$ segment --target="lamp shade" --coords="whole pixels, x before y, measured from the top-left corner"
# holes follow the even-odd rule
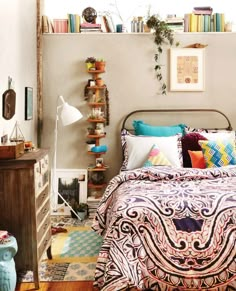
[[[71,124],[77,121],[82,118],[82,115],[80,111],[76,108],[72,106],[65,102],[64,102],[62,106],[61,113],[61,115],[60,115],[63,126],[66,126]]]

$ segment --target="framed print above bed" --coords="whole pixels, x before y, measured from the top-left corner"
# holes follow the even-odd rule
[[[171,48],[170,51],[170,91],[204,91],[205,83],[204,52],[204,48]]]

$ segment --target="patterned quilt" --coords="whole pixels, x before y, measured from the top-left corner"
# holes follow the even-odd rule
[[[236,290],[236,166],[206,169],[199,169],[164,167],[151,167],[138,169],[121,173],[113,178],[108,185],[97,212],[93,225],[93,229],[104,237],[103,243],[98,257],[95,275],[95,284],[99,289],[108,291],[123,290],[134,287],[138,290],[156,290],[163,291],[192,290],[231,291]]]

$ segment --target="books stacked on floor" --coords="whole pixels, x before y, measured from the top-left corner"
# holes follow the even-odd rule
[[[93,33],[102,32],[101,28],[101,24],[97,23],[91,23],[83,22],[85,23],[81,23],[80,28],[80,32],[83,33]]]
[[[90,195],[87,199],[88,211],[88,217],[89,219],[93,219],[95,215],[97,208],[101,200],[101,197],[91,196]]]
[[[168,15],[166,19],[165,20],[165,21],[170,29],[171,29],[175,32],[183,32],[184,30],[184,18],[182,17],[176,17],[176,15]]]

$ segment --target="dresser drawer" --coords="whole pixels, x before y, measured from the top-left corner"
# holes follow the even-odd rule
[[[51,229],[51,224],[50,215],[49,212],[43,223],[41,224],[39,229],[37,229],[37,241],[40,242],[40,241],[49,228]]]
[[[47,247],[50,245],[51,241],[51,228],[49,228],[45,234],[42,240],[41,241],[38,245],[38,258],[40,259],[45,251],[46,251]]]
[[[41,210],[38,210],[36,217],[37,228],[39,225],[45,218],[50,212],[50,207],[49,196],[48,198],[40,209]]]
[[[43,205],[45,201],[48,197],[49,195],[48,193],[49,189],[48,184],[38,196],[37,195],[36,202],[36,212],[41,206],[42,205]]]
[[[35,184],[36,194],[38,194],[43,188],[48,181],[49,171],[48,172],[49,166],[49,159],[47,154],[45,157],[44,157],[34,165],[35,180]]]

